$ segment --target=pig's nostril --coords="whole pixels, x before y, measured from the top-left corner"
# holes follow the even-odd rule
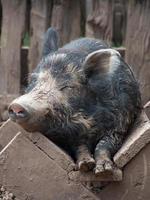
[[[18,119],[23,119],[27,118],[28,114],[29,113],[25,110],[26,109],[21,106],[22,105],[17,104],[13,104],[9,106],[8,110],[10,118],[15,120]]]

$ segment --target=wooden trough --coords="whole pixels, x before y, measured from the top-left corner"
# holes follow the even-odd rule
[[[11,192],[20,200],[65,200],[73,200],[84,199],[93,200],[97,199],[106,200],[118,200],[123,199],[128,200],[141,199],[145,200],[150,198],[150,189],[149,191],[150,178],[150,123],[145,113],[143,112],[135,124],[129,136],[121,148],[114,157],[114,161],[116,165],[113,175],[103,174],[97,177],[91,172],[85,173],[81,173],[78,171],[74,171],[74,163],[70,157],[45,137],[39,133],[28,133],[19,126],[9,120],[2,125],[0,129],[0,185],[3,185],[7,190]]]

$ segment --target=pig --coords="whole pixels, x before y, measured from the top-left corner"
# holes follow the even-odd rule
[[[96,176],[104,172],[113,173],[114,166],[113,159],[114,154],[118,151],[127,135],[135,120],[142,110],[141,97],[138,83],[130,66],[124,61],[119,52],[111,48],[104,42],[98,39],[86,38],[80,38],[69,43],[60,48],[58,47],[59,39],[57,31],[53,28],[49,28],[46,33],[43,48],[43,54],[41,60],[31,75],[29,85],[24,94],[13,101],[9,106],[8,110],[10,119],[19,124],[26,130],[32,132],[40,132],[53,142],[71,155],[74,159],[80,171],[85,171],[93,170]]]

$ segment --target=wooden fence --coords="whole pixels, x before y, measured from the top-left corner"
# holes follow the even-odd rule
[[[148,0],[78,0],[0,0],[0,37],[1,41],[0,64],[0,105],[8,95],[18,95],[23,87],[27,85],[27,74],[30,73],[40,60],[43,41],[44,33],[49,26],[55,27],[58,31],[60,35],[60,46],[73,39],[84,36],[100,38],[106,40],[109,44],[117,47],[122,45],[123,52],[126,48],[126,53],[125,60],[131,65],[136,74],[140,84],[142,93],[143,101],[145,104],[150,98],[150,50],[150,1]]]

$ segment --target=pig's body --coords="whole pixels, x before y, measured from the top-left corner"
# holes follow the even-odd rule
[[[30,131],[40,131],[55,143],[63,148],[75,157],[81,170],[85,170],[93,168],[96,160],[95,174],[99,174],[105,170],[113,170],[111,159],[114,154],[120,147],[127,134],[128,130],[141,110],[141,100],[138,85],[129,66],[123,61],[118,52],[109,48],[106,44],[101,41],[87,38],[83,38],[72,42],[57,50],[57,47],[54,43],[53,48],[49,48],[48,52],[44,51],[44,57],[35,70],[31,78],[31,82],[27,90],[27,94],[17,99],[11,104],[9,109],[11,118],[20,124],[26,129]],[[53,29],[47,34],[52,33],[56,36],[55,32]],[[26,113],[22,117],[19,113]],[[95,161],[94,161],[91,154],[94,154]],[[18,112],[18,105],[20,106]]]

